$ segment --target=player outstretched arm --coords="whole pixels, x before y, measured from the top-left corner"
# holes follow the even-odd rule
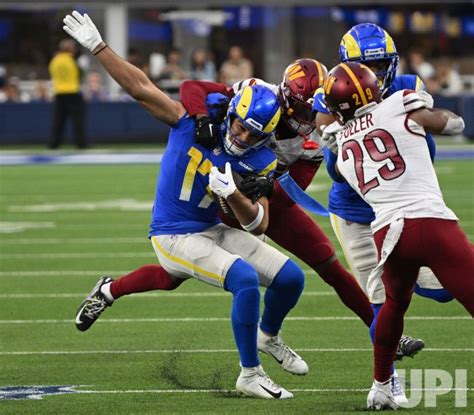
[[[408,117],[424,128],[426,132],[435,134],[452,135],[460,134],[464,130],[465,124],[463,118],[445,109],[440,109],[436,108],[428,109],[424,108],[413,112]]]
[[[185,110],[180,102],[173,100],[151,82],[145,74],[145,73],[119,56],[103,42],[100,34],[95,25],[87,14],[82,15],[76,11],[72,11],[72,15],[67,15],[63,20],[64,24],[63,29],[83,46],[91,51],[106,70],[121,87],[146,109],[152,116],[165,123],[172,126],[178,123],[181,116],[185,114]]]

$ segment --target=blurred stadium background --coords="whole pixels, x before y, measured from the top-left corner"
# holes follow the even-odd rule
[[[35,413],[286,413],[345,413],[363,410],[372,370],[372,350],[366,329],[309,268],[305,292],[285,327],[285,340],[308,360],[312,371],[304,378],[283,373],[271,359],[262,357],[264,366],[274,380],[295,392],[296,399],[284,403],[236,398],[232,391],[239,369],[229,321],[230,295],[191,280],[174,293],[148,293],[118,300],[88,333],[79,333],[72,322],[76,307],[102,274],[117,276],[156,259],[146,237],[157,171],[168,129],[151,118],[105,74],[88,52],[78,47],[77,61],[82,70],[82,90],[87,105],[86,132],[90,149],[74,149],[69,125],[68,139],[59,151],[46,149],[51,135],[53,97],[48,66],[65,34],[62,29],[62,18],[74,9],[90,14],[110,47],[144,70],[163,89],[174,96],[183,78],[231,81],[224,65],[231,49],[238,55],[240,48],[246,60],[243,67],[253,75],[278,84],[284,67],[296,57],[314,57],[330,67],[337,63],[340,37],[354,24],[367,21],[383,25],[394,38],[402,59],[401,72],[419,72],[438,105],[462,114],[467,124],[464,136],[437,138],[438,156],[435,165],[447,204],[455,211],[471,241],[474,237],[473,183],[474,179],[474,11],[472,1],[306,1],[302,0],[242,2],[221,0],[181,1],[146,0],[128,1],[16,1],[0,1],[0,276],[0,414]],[[410,413],[472,413],[474,356],[471,322],[463,308],[454,302],[443,305],[415,297],[409,311],[404,332],[424,339],[428,347],[413,360],[403,361],[399,369],[442,369],[454,375],[455,369],[467,369],[467,407],[455,407],[454,391],[439,397],[436,409],[421,405]],[[77,387],[59,396],[12,401],[15,387],[26,386],[23,396],[37,396],[32,385]],[[326,203],[330,180],[322,167],[308,191],[321,202]],[[327,218],[318,220],[343,257]],[[192,65],[191,57],[199,48],[206,64]]]
[[[241,71],[277,84],[280,80],[282,72],[291,60],[302,57],[314,57],[330,68],[338,62],[338,45],[343,34],[354,24],[369,21],[383,26],[393,36],[401,56],[400,73],[420,73],[429,91],[436,96],[436,104],[462,114],[467,122],[465,136],[474,138],[474,14],[472,1],[360,1],[340,0],[332,2],[314,0],[256,1],[247,6],[231,0],[201,1],[140,0],[124,2],[103,1],[0,1],[0,99],[1,104],[0,144],[47,144],[51,133],[51,104],[52,94],[48,65],[56,52],[60,40],[67,37],[62,28],[62,18],[73,9],[89,13],[110,46],[119,54],[143,69],[165,91],[174,94],[184,78],[219,80],[230,83],[235,72],[229,73],[224,64],[228,59],[230,50],[237,54],[239,47],[249,65]],[[149,117],[107,76],[89,53],[79,45],[76,58],[82,72],[82,90],[87,102],[86,133],[90,147],[105,143],[165,142],[167,129]]]

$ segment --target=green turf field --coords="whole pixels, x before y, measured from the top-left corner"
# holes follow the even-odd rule
[[[148,293],[118,300],[87,333],[78,333],[73,323],[76,307],[102,274],[117,276],[143,264],[156,262],[146,235],[158,167],[149,165],[117,165],[113,166],[29,166],[5,167],[1,169],[0,387],[43,385],[75,386],[81,393],[46,396],[42,399],[0,400],[0,414],[133,413],[280,413],[291,414],[363,411],[372,376],[372,352],[367,330],[339,301],[332,291],[308,269],[305,292],[284,326],[284,339],[308,361],[311,371],[306,377],[296,377],[284,372],[268,357],[262,356],[263,366],[272,379],[295,393],[295,399],[286,401],[266,401],[238,397],[232,391],[239,372],[238,359],[229,322],[231,295],[195,281],[189,281],[173,293]],[[465,310],[455,302],[443,305],[415,297],[406,319],[405,333],[425,339],[426,349],[414,359],[404,360],[398,367],[410,373],[410,369],[439,369],[447,371],[454,377],[455,369],[467,369],[467,408],[455,408],[455,391],[438,397],[436,408],[424,408],[423,402],[410,413],[474,413],[474,327]],[[469,238],[474,239],[473,185],[474,169],[472,161],[449,161],[436,164],[445,199],[458,215]],[[325,203],[330,181],[322,168],[312,186],[314,196]],[[319,222],[334,241],[328,220],[320,217]]]

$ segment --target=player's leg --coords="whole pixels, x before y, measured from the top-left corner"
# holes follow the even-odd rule
[[[260,295],[258,274],[255,269],[236,254],[229,252],[218,245],[217,241],[221,240],[221,227],[226,225],[217,225],[202,233],[186,235],[166,235],[154,236],[152,240],[153,246],[161,264],[170,274],[179,278],[190,276],[214,286],[221,287],[233,294],[233,302],[231,319],[234,335],[240,358],[242,369],[236,385],[238,391],[250,396],[270,399],[277,398],[281,399],[294,397],[291,393],[272,382],[263,370],[259,362],[257,346],[257,328],[258,324]],[[255,239],[252,235],[239,231],[248,238]]]
[[[156,290],[163,290],[170,291],[175,289],[185,280],[175,278],[168,273],[164,268],[157,264],[147,264],[125,275],[118,278],[110,283],[108,290],[111,296],[107,295],[107,299],[113,301],[125,295]],[[104,294],[107,287],[104,287]]]
[[[370,225],[347,221],[337,215],[331,214],[330,217],[332,226],[338,240],[351,270],[363,290],[367,295],[368,285],[368,279],[371,272],[378,263],[378,257],[377,250]],[[382,281],[379,277],[374,283],[374,288],[370,300],[374,316],[373,321],[369,324],[371,340],[374,342],[375,328],[379,312],[385,300],[385,289]],[[424,341],[404,335],[400,340],[399,346],[397,350],[396,360],[400,360],[404,357],[412,357],[418,353],[424,346]],[[398,395],[400,399],[404,399],[402,395]]]
[[[425,258],[425,262],[432,270],[441,283],[466,309],[474,317],[474,254],[473,245],[468,241],[467,237],[456,221],[437,219],[424,219],[422,227]]]
[[[370,224],[365,224],[348,221],[336,215],[331,213],[330,218],[332,227],[340,245],[350,269],[363,291],[368,295],[368,278],[371,272],[376,266],[378,262],[377,251]],[[371,300],[371,304],[382,304],[385,299],[385,293],[383,284],[380,279],[374,290],[373,298]]]
[[[276,193],[271,197],[269,226],[266,233],[272,240],[298,257],[314,269],[323,280],[334,288],[342,302],[362,319],[368,327],[373,319],[373,313],[367,298],[353,277],[340,263],[336,258],[334,247],[319,225],[297,205],[287,205],[279,200],[280,196]]]
[[[231,292],[233,296],[232,316],[231,320],[236,344],[239,352],[242,369],[236,383],[236,390],[245,395],[271,399],[275,398],[279,399],[294,397],[291,393],[272,382],[263,370],[258,358],[257,343],[257,330],[259,315],[260,294],[258,284],[258,276],[256,271],[252,266],[241,259],[237,259],[227,273],[224,285],[225,290]]]
[[[265,305],[259,329],[258,344],[259,350],[270,355],[275,358],[282,368],[293,374],[300,375],[304,375],[308,372],[309,368],[306,362],[288,346],[283,341],[280,334],[281,327],[285,318],[293,307],[297,304],[304,287],[304,274],[300,267],[292,260],[288,259],[265,291],[264,300]]]
[[[171,276],[161,265],[149,264],[141,267],[115,280],[108,276],[102,276],[88,295],[80,304],[76,313],[75,323],[78,330],[83,331],[88,330],[101,315],[107,307],[111,307],[115,300],[124,295],[155,290],[175,290],[184,280]]]
[[[54,149],[58,148],[61,143],[63,139],[64,129],[67,118],[68,109],[67,104],[67,98],[62,95],[56,95],[53,106],[53,119],[51,135],[51,139],[49,143],[49,148]]]
[[[373,409],[381,406],[393,409],[397,407],[392,391],[391,379],[393,375],[393,362],[403,329],[403,318],[411,300],[412,292],[419,270],[419,265],[416,261],[417,246],[416,229],[411,228],[411,232],[404,230],[397,245],[385,263],[382,278],[386,292],[386,299],[378,314],[374,339],[374,383],[368,397],[367,403],[369,408]],[[387,229],[387,227],[375,234],[375,239],[378,249],[381,248]]]
[[[313,268],[324,281],[333,287],[343,303],[360,317],[369,326],[373,318],[373,313],[367,298],[353,277],[340,263],[336,258],[334,249],[330,241],[318,224],[297,205],[286,205],[283,201],[279,203],[279,196],[276,192],[272,197],[272,202],[270,206],[270,221],[266,234],[279,245],[288,250]]]
[[[78,148],[82,149],[87,147],[87,144],[85,134],[85,111],[86,109],[83,97],[79,94],[75,94],[71,96],[72,100],[71,105],[71,114],[73,125],[73,133],[75,142]]]
[[[254,267],[258,271],[260,285],[267,287],[264,300],[265,306],[258,336],[258,342],[259,350],[271,355],[278,361],[282,368],[294,374],[302,375],[307,373],[308,367],[304,360],[283,342],[279,332],[285,318],[297,302],[304,288],[304,274],[300,267],[285,255],[252,235],[220,224],[222,235],[220,245],[230,252],[239,253],[243,259]]]

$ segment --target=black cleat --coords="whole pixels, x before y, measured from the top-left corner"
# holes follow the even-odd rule
[[[99,289],[104,285],[113,281],[113,279],[104,275],[99,280],[93,289],[80,305],[76,314],[75,323],[76,326],[79,331],[85,331],[89,329],[91,325],[95,322],[106,308],[112,305],[104,296]]]
[[[422,339],[415,339],[406,335],[402,335],[399,342],[396,354],[395,360],[401,360],[405,357],[413,358],[417,353],[423,349],[425,345]]]

